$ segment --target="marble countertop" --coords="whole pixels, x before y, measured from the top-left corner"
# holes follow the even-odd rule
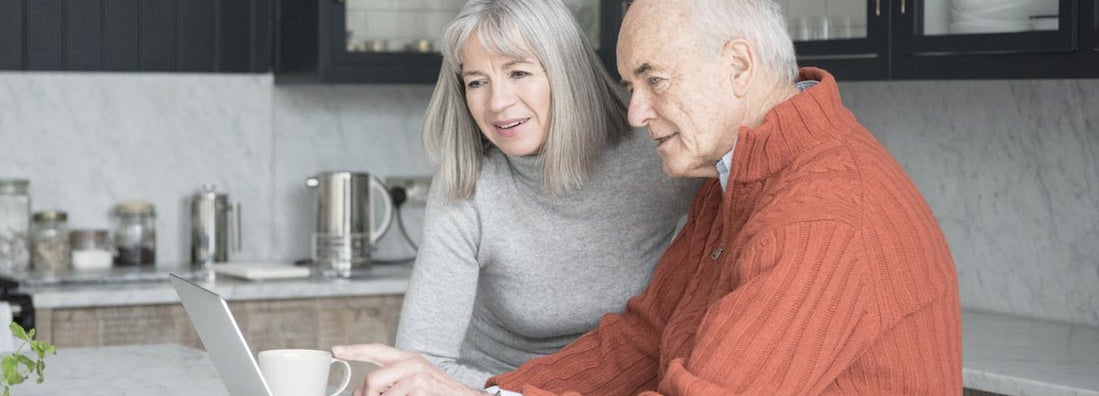
[[[375,265],[368,270],[355,272],[350,279],[336,279],[317,277],[277,280],[252,281],[219,275],[213,282],[201,283],[231,301],[358,296],[401,294],[407,291],[412,262],[397,264]],[[27,287],[19,289],[31,295],[36,309],[46,309],[179,303],[178,297],[167,281],[123,284],[45,286]]]
[[[1051,322],[966,310],[963,314],[964,384],[968,388],[1008,395],[1099,395],[1099,328]],[[54,395],[71,395],[76,388],[83,395],[158,395],[167,396],[199,394],[217,396],[227,394],[205,352],[177,345],[163,344],[89,348],[61,349],[56,356],[47,357],[46,383],[40,385],[28,383],[16,388],[17,394]]]
[[[35,385],[33,376],[26,382],[13,388],[12,393],[16,395],[66,396],[77,394],[88,396],[189,396],[194,395],[229,396],[215,368],[204,351],[172,344],[60,349],[57,354],[46,357],[45,383]]]
[[[67,396],[78,394],[82,396],[195,396],[230,396],[214,366],[205,351],[173,344],[141,345],[60,349],[56,356],[46,356],[45,383],[34,384],[34,376],[11,390],[14,395]],[[352,394],[353,387],[349,387],[339,396],[348,396]]]
[[[965,387],[1006,395],[1082,395],[1099,396],[1099,328],[966,310],[963,314],[963,359]]]

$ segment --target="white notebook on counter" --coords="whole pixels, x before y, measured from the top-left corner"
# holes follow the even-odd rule
[[[288,263],[223,263],[212,265],[214,272],[220,275],[226,275],[251,280],[283,279],[298,278],[302,278],[310,276],[310,269],[307,267],[298,266]]]

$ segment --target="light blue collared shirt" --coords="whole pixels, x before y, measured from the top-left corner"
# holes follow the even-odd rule
[[[720,161],[716,163],[716,167],[719,174],[719,180],[724,193],[727,188],[728,179],[731,171],[731,164],[733,153],[733,149],[723,156]],[[799,90],[803,91],[813,86],[817,85],[820,81],[810,80],[806,80],[804,81],[799,81],[795,84]]]

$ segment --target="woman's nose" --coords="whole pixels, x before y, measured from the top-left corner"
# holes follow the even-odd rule
[[[496,112],[503,111],[515,103],[515,96],[514,91],[510,84],[503,83],[491,84],[490,109]]]

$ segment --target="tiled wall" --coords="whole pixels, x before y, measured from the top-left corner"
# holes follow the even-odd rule
[[[244,202],[245,251],[235,257],[244,260],[291,260],[307,256],[312,212],[310,192],[303,186],[304,178],[320,170],[343,169],[366,170],[383,176],[431,173],[419,150],[418,127],[432,87],[352,85],[274,87],[270,75],[205,75],[42,73],[0,73],[0,177],[30,177],[35,209],[58,208],[69,210],[73,227],[105,227],[110,206],[121,199],[145,198],[158,205],[159,259],[165,265],[186,261],[186,198],[206,182]],[[924,193],[945,231],[957,263],[964,306],[1099,326],[1099,80],[1064,81],[896,82],[842,83],[841,91],[846,103],[896,156]],[[410,253],[393,230],[383,240],[378,256],[398,257]],[[422,211],[405,211],[410,231],[418,238]]]

